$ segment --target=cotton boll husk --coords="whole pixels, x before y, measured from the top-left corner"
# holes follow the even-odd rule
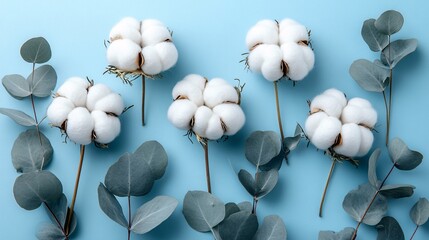
[[[373,128],[377,121],[377,113],[368,100],[360,98],[354,98],[350,99],[346,107],[345,107],[341,116],[342,121],[346,123],[351,122],[351,123],[362,124],[370,128]]]
[[[281,62],[282,60],[280,56],[280,59],[266,59],[261,68],[261,72],[264,78],[268,80],[273,82],[278,80],[283,77],[284,73],[281,67]]]
[[[239,97],[236,89],[232,86],[228,84],[222,79],[216,80],[218,79],[214,79],[210,81],[209,81],[203,93],[204,102],[206,106],[212,108],[219,104],[228,102],[233,103],[238,103],[239,99]],[[225,82],[225,84],[222,83]]]
[[[94,121],[94,130],[96,138],[93,140],[95,141],[102,144],[107,144],[113,141],[119,134],[121,130],[121,126],[119,118],[111,115],[109,115],[102,111],[96,110],[90,113]]]
[[[207,79],[200,75],[196,74],[189,74],[181,81],[184,81],[189,82],[196,86],[202,91],[203,91],[207,83]]]
[[[155,75],[159,74],[162,70],[162,66],[161,59],[157,52],[156,48],[153,46],[148,46],[143,48],[142,53],[144,61],[142,67],[143,72],[149,75]]]
[[[163,42],[167,40],[172,40],[171,37],[170,33],[166,27],[162,26],[151,26],[153,27],[148,27],[141,32],[141,45],[144,49],[144,47],[154,45],[158,43]]]
[[[347,123],[342,126],[341,131],[341,138],[342,140],[340,144],[334,147],[334,151],[339,154],[350,157],[354,157],[359,153],[361,142],[361,132],[358,125],[353,123]]]
[[[172,93],[173,99],[177,99],[179,96],[186,97],[198,106],[200,106],[204,104],[203,93],[201,89],[190,81],[181,80],[174,87],[172,91]]]
[[[322,120],[317,128],[314,133],[312,138],[310,138],[310,140],[318,149],[325,150],[332,146],[335,142],[336,139],[338,135],[341,131],[342,124],[341,123],[338,119],[334,117],[329,116],[327,117],[322,119]]]
[[[116,115],[117,116],[121,115],[124,109],[124,105],[122,97],[118,94],[113,92],[107,95],[96,102],[94,106],[94,110],[99,110],[108,113],[112,113]]]
[[[330,95],[322,94],[317,96],[311,101],[310,107],[311,111],[312,112],[316,112],[317,110],[321,110],[325,112],[328,116],[333,116],[331,117],[339,118],[341,115],[343,108],[342,104],[334,97]]]
[[[312,138],[319,125],[322,121],[323,119],[328,117],[328,115],[324,112],[321,111],[321,112],[314,113],[308,116],[305,123],[305,132],[309,139],[313,139]]]
[[[292,42],[288,42],[280,46],[283,53],[283,61],[287,63],[288,66],[288,70],[287,75],[291,80],[298,81],[302,80],[309,72],[309,69],[304,59],[304,55],[301,48],[297,43]]]
[[[284,19],[280,24],[279,39],[280,44],[283,44],[287,42],[294,42],[296,43],[300,41],[308,41],[308,32],[305,26],[302,25],[297,23],[295,24],[289,24],[289,22],[288,21],[285,25]]]
[[[94,121],[89,112],[86,108],[82,107],[77,107],[70,112],[67,118],[67,123],[66,130],[68,138],[77,144],[86,145],[92,142],[92,135],[94,128]]]
[[[303,55],[304,63],[306,64],[308,71],[311,71],[313,69],[315,61],[315,58],[313,50],[308,46],[299,45],[300,49],[301,48]]]
[[[47,117],[50,122],[53,126],[60,127],[61,127],[64,122],[67,118],[68,114],[75,108],[74,104],[68,99],[64,97],[55,97],[52,102],[49,106],[47,110]]]
[[[111,30],[109,35],[110,41],[111,43],[117,40],[124,39],[128,39],[139,45],[140,45],[141,41],[141,35],[137,27],[137,29],[127,23],[119,22],[121,23],[116,24]]]
[[[108,87],[104,84],[97,84],[88,89],[88,91],[86,103],[86,107],[87,107],[89,111],[93,111],[96,103],[98,101],[109,94],[111,91],[109,87]]]
[[[282,52],[279,46],[278,45],[270,44],[261,44],[263,45],[259,45],[249,53],[247,60],[247,64],[248,64],[250,70],[256,72],[261,72],[262,65],[265,61],[267,58],[276,59],[278,55],[279,56],[282,56]]]
[[[175,46],[172,42],[162,42],[157,44],[156,43],[155,47],[159,56],[161,60],[162,66],[162,71],[165,71],[169,69],[175,65],[177,61],[178,57],[178,52]]]
[[[165,25],[160,21],[156,19],[146,19],[142,21],[140,27],[140,32],[144,32],[148,28],[156,26],[161,27],[165,27]]]
[[[114,66],[120,70],[129,71],[133,71],[137,70],[140,66],[140,57],[141,47],[134,42],[128,39],[122,39],[111,42],[107,49],[107,56],[108,64]]]
[[[226,125],[226,130],[224,134],[225,135],[233,135],[237,133],[243,126],[245,122],[245,115],[240,106],[236,104],[226,103],[224,104],[220,104],[213,108],[213,112],[217,114],[220,118],[222,122]]]
[[[209,108],[205,106],[200,106],[196,111],[194,117],[194,124],[192,128],[192,129],[198,136],[203,137],[208,137],[206,136],[206,132],[208,125],[209,121],[213,114],[213,111]]]
[[[206,137],[210,140],[216,140],[220,138],[224,135],[224,132],[221,123],[220,117],[216,114],[214,113],[209,120],[206,131]]]
[[[57,92],[57,95],[60,96],[64,97],[68,99],[77,107],[81,107],[85,106],[86,102],[87,94],[87,90],[84,86],[83,84],[79,83],[79,78],[72,78],[63,83],[60,87]]]
[[[368,153],[372,146],[374,139],[374,138],[373,134],[371,130],[363,126],[359,126],[361,137],[361,141],[359,151],[356,155],[356,156],[360,157],[365,155]]]
[[[191,101],[187,99],[181,99],[173,102],[170,106],[167,113],[169,121],[176,127],[182,129],[188,130],[191,126],[190,125],[191,120],[195,114],[195,113],[197,109],[198,108],[196,104]]]
[[[262,21],[258,23],[249,30],[246,36],[246,45],[250,51],[254,46],[255,46],[259,44],[278,44],[279,37],[278,36],[278,32],[277,23],[271,20],[262,20]]]

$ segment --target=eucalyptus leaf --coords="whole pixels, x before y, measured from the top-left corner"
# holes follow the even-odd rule
[[[250,195],[255,196],[257,192],[256,185],[255,181],[252,175],[247,171],[243,169],[241,169],[238,174],[238,177],[240,182],[248,192]]]
[[[370,184],[375,187],[378,188],[378,179],[377,175],[376,170],[377,161],[381,153],[381,151],[378,147],[371,155],[369,159],[368,170],[368,179]]]
[[[341,231],[337,233],[333,231],[320,231],[319,233],[318,240],[350,240],[352,237],[355,229],[351,227],[346,227],[348,228],[345,228]]]
[[[128,223],[123,213],[122,207],[121,206],[115,196],[110,192],[108,190],[102,183],[100,183],[98,189],[98,195],[99,205],[103,212],[111,219],[122,226],[126,228],[128,228]]]
[[[388,40],[388,36],[380,32],[375,26],[376,19],[369,19],[365,21],[364,22],[361,30],[361,34],[364,40],[372,51],[377,52],[382,50],[387,46],[389,42]]]
[[[195,230],[201,232],[208,232],[224,220],[225,214],[225,207],[223,203],[217,198],[213,195],[209,193],[202,191],[189,191],[185,196],[183,204],[183,214],[188,224]]]
[[[395,218],[388,216],[384,217],[383,218],[376,226],[378,233],[377,240],[405,240],[404,234],[399,224]]]
[[[236,205],[239,207],[240,211],[245,211],[252,212],[253,206],[251,205],[253,204],[247,201],[243,201],[245,202],[242,202]]]
[[[375,59],[374,62],[374,64],[378,66],[379,67],[389,70],[390,68],[389,66],[384,64],[381,60],[377,59]]]
[[[343,208],[351,217],[357,221],[361,221],[364,214],[370,203],[372,199],[376,194],[376,190],[373,186],[368,183],[364,183],[366,184],[359,185],[358,189],[350,191],[345,197],[343,203]],[[387,204],[387,200],[383,195],[377,194],[373,203],[369,209],[362,223],[369,225],[376,225],[383,217],[386,214],[388,205]]]
[[[388,10],[380,15],[378,19],[376,20],[374,24],[377,29],[382,33],[386,35],[391,35],[397,32],[402,28],[404,21],[402,14],[397,11],[393,10]]]
[[[110,192],[117,196],[123,197],[126,196],[142,196],[148,193],[151,189],[154,183],[154,178],[151,171],[148,163],[143,159],[137,156],[127,153],[122,155],[119,160],[110,167],[106,175],[105,180],[105,185]]]
[[[61,240],[65,239],[65,236],[61,230],[57,225],[50,223],[45,223],[39,228],[36,234],[37,239],[42,240]]]
[[[33,95],[37,97],[45,97],[50,96],[56,85],[57,81],[57,76],[56,72],[52,66],[48,65],[42,65],[34,70],[34,72],[29,75],[27,79],[27,83],[28,82],[30,86],[30,90]]]
[[[412,150],[410,150],[406,144],[400,139],[398,138],[394,138],[394,139],[390,141],[388,145],[388,149],[391,161],[395,164],[395,167],[401,170],[411,170],[417,167],[422,162],[423,156],[422,154],[416,151]]]
[[[222,239],[229,240],[247,240],[252,239],[256,232],[258,228],[258,223],[256,215],[253,214],[246,211],[241,211],[231,215],[221,223],[219,225],[219,233]]]
[[[286,240],[287,236],[286,227],[282,219],[278,216],[274,215],[270,215],[270,216],[265,217],[262,224],[257,231],[254,237],[253,236],[253,240]]]
[[[389,82],[385,80],[389,77],[389,70],[381,67],[376,64],[365,59],[360,59],[355,61],[354,61],[350,67],[349,72],[353,79],[364,89],[368,91],[377,92],[383,92]]]
[[[51,56],[51,49],[49,44],[45,38],[41,37],[35,37],[37,38],[32,38],[25,42],[22,46],[20,50],[20,53],[22,57],[26,62],[33,63],[44,63],[50,60]]]
[[[257,199],[260,199],[265,196],[273,190],[276,185],[278,181],[278,171],[274,169],[273,169],[269,171],[263,171],[257,172],[255,177],[256,189],[256,195]]]
[[[268,171],[272,169],[280,170],[281,167],[283,162],[283,159],[288,158],[282,150],[277,156],[272,159],[267,163],[258,167],[262,171]]]
[[[17,74],[14,74],[10,75],[3,76],[2,83],[8,93],[13,97],[19,100],[20,100],[31,95],[30,88],[29,84],[23,76]]]
[[[226,204],[225,205],[225,219],[227,218],[234,213],[239,212],[240,210],[240,209],[237,204],[233,203],[234,202],[230,202]]]
[[[283,146],[289,151],[293,151],[298,145],[301,139],[301,134],[300,136],[299,134],[292,137],[286,137],[283,142]]]
[[[416,50],[418,43],[419,42],[415,39],[408,39],[404,40],[397,40],[391,43],[384,49],[383,50],[380,58],[381,58],[382,63],[389,66],[393,69],[403,58],[412,53]]]
[[[25,173],[17,177],[13,187],[13,191],[15,199],[19,206],[27,210],[33,210],[37,208],[44,202],[53,202],[59,199],[62,195],[62,186],[60,181],[55,175],[48,171],[37,171]]]
[[[132,231],[138,234],[143,234],[148,232],[159,225],[163,222],[173,213],[176,208],[178,204],[177,200],[171,197],[165,196],[158,196],[153,199],[147,202],[140,207],[138,209],[136,213],[133,217],[131,223],[131,231]]]
[[[24,172],[22,173],[33,171],[40,170],[44,168],[51,162],[53,154],[53,149],[49,140],[43,133],[39,133],[34,129],[30,129],[20,134],[14,143],[11,153],[12,161],[13,165],[18,172]]]
[[[23,112],[18,110],[5,108],[0,108],[0,114],[6,115],[7,116],[17,123],[17,124],[28,127],[37,125],[35,119]]]
[[[282,143],[281,144],[280,138],[275,132],[271,131],[254,131],[247,139],[245,145],[245,155],[248,160],[256,166],[258,167],[267,163],[272,159],[277,156],[280,152]]]
[[[52,223],[56,225],[58,224],[57,221],[58,220],[63,228],[65,227],[66,218],[68,209],[67,200],[66,196],[63,193],[60,198],[56,201],[47,203],[46,202],[45,209],[50,218]],[[73,212],[73,215],[70,227],[69,234],[70,235],[75,231],[77,224],[77,219],[76,212]],[[55,214],[55,217],[51,214]]]
[[[424,224],[428,221],[429,217],[429,201],[425,198],[420,198],[412,208],[411,208],[410,212],[410,216],[413,222],[418,226],[420,226]]]
[[[147,141],[140,146],[134,153],[134,158],[139,159],[146,161],[149,166],[153,176],[155,180],[160,179],[164,175],[167,165],[168,161],[168,157],[166,152],[163,147],[159,142],[155,141]]]
[[[409,197],[413,195],[415,187],[411,185],[401,184],[398,184],[394,185],[385,185],[381,188],[380,193],[384,196],[390,198],[400,198]]]

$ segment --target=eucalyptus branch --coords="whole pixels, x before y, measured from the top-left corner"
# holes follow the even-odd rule
[[[32,93],[31,92],[30,97],[31,103],[35,120],[36,124],[36,128],[40,142],[41,146],[42,144],[42,140],[39,127],[39,124],[36,112],[34,98]],[[32,78],[31,82],[34,82],[34,75],[35,67],[35,63],[32,64],[32,69],[31,78]],[[30,90],[32,87],[33,86],[30,86]]]
[[[128,226],[127,230],[128,234],[128,240],[130,240],[131,232],[131,201],[129,193],[127,197],[128,199]]]
[[[410,238],[410,240],[412,240],[414,237],[419,227],[419,225],[416,225],[416,226]]]
[[[68,235],[67,235],[65,230],[57,217],[53,211],[50,207],[46,202],[43,202],[43,203],[48,210],[50,214],[51,214],[55,221],[57,225],[65,237],[65,240],[69,240],[69,239]]]

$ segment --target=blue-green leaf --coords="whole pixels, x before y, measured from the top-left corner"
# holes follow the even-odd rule
[[[377,161],[381,153],[381,151],[378,147],[371,155],[369,159],[368,170],[368,177],[369,183],[373,186],[377,188],[378,186],[378,179],[377,175],[376,170]]]
[[[392,68],[394,68],[403,58],[412,53],[416,50],[418,43],[419,42],[415,39],[408,39],[404,40],[397,40],[391,43],[382,51],[381,58],[382,63],[391,67]]]
[[[377,52],[382,50],[387,46],[389,42],[388,40],[388,36],[380,32],[375,26],[375,19],[369,19],[364,22],[361,30],[361,34],[364,40],[372,51]]]
[[[387,216],[386,215],[376,226],[378,233],[377,240],[404,240],[405,238],[402,229],[397,221],[393,217]]]
[[[248,202],[249,201],[246,201],[242,202],[236,205],[239,207],[240,211],[246,211],[251,212],[252,210],[252,203]]]
[[[409,197],[413,195],[415,187],[411,185],[403,184],[398,184],[394,185],[385,185],[381,188],[380,193],[386,197],[391,198],[400,198]]]
[[[56,72],[52,66],[48,65],[42,65],[34,70],[34,72],[28,76],[27,80],[29,84],[31,93],[35,96],[38,97],[45,97],[50,96],[56,85],[57,81],[57,76]]]
[[[389,70],[381,67],[374,63],[364,59],[360,59],[355,61],[354,61],[350,67],[349,72],[353,79],[364,89],[368,91],[379,92],[383,92],[389,82],[385,80],[389,77]]]
[[[263,171],[257,172],[255,177],[256,189],[256,195],[257,199],[263,198],[265,196],[273,190],[276,185],[278,181],[278,171],[274,169],[272,169],[268,171]]]
[[[36,234],[37,239],[42,240],[62,240],[66,238],[60,228],[56,225],[51,223],[45,223],[47,224],[43,224],[39,229]]]
[[[222,239],[233,240],[247,240],[252,239],[256,232],[258,228],[258,223],[256,215],[246,211],[241,211],[231,215],[221,223],[219,225],[219,233]]]
[[[410,150],[406,144],[400,139],[398,138],[394,138],[394,139],[390,141],[388,145],[388,149],[391,161],[395,164],[395,167],[401,170],[411,170],[417,167],[422,162],[423,156],[422,154],[416,151],[412,150]]]
[[[333,231],[320,231],[319,233],[318,240],[350,240],[352,237],[355,229],[350,227],[346,227],[348,228],[345,228],[341,231],[337,233]]]
[[[136,213],[133,217],[131,223],[131,231],[132,231],[138,234],[143,234],[148,232],[159,225],[167,219],[174,211],[178,204],[177,200],[171,197],[165,196],[158,196],[153,199],[139,207]]]
[[[148,141],[144,143],[134,152],[133,157],[137,159],[141,159],[147,162],[149,166],[153,176],[156,180],[160,178],[164,175],[167,165],[168,161],[168,157],[166,152],[163,147],[159,142],[155,141]]]
[[[3,77],[2,82],[3,85],[8,93],[13,97],[19,100],[20,100],[31,95],[29,84],[23,76],[17,74],[13,74],[11,75],[7,75]]]
[[[412,208],[410,211],[410,216],[412,220],[416,225],[420,226],[424,224],[428,221],[429,217],[429,201],[425,198],[420,198]]]
[[[270,215],[270,216],[265,217],[262,224],[257,231],[253,239],[254,240],[286,240],[287,236],[286,227],[282,219],[278,216],[274,215]]]
[[[28,127],[32,126],[36,126],[36,121],[32,117],[21,111],[13,109],[4,108],[0,108],[0,114],[6,115],[7,116],[17,123],[17,124]]]
[[[272,159],[280,153],[282,144],[279,136],[275,132],[271,131],[254,131],[247,139],[245,145],[245,155],[248,160],[256,166],[258,167],[267,163]]]
[[[225,205],[225,219],[227,218],[234,213],[239,212],[240,210],[240,209],[237,204],[233,203],[234,202],[230,202],[226,204]]]
[[[247,171],[243,169],[241,169],[238,174],[238,177],[240,182],[248,192],[250,195],[255,196],[257,190],[256,189],[256,184],[254,179],[252,175]]]
[[[33,63],[44,63],[48,61],[51,57],[51,49],[49,44],[45,38],[41,37],[35,37],[37,38],[32,38],[25,42],[22,46],[20,50],[20,53],[22,57],[26,62]]]
[[[128,223],[123,213],[123,212],[122,208],[115,196],[110,192],[108,190],[102,183],[100,183],[98,189],[98,195],[99,205],[102,210],[108,217],[122,226],[126,228],[128,228]]]
[[[68,209],[67,200],[66,196],[63,193],[60,198],[57,201],[46,203],[45,208],[46,212],[49,216],[53,224],[58,225],[57,220],[58,220],[63,228],[65,227],[66,218]],[[71,223],[69,233],[72,234],[76,228],[77,224],[77,221],[76,212],[73,212],[72,222]],[[55,214],[55,217],[51,214]],[[47,206],[49,206],[49,210],[48,208]]]
[[[377,29],[382,33],[386,35],[391,35],[397,32],[402,28],[404,21],[402,14],[394,10],[388,10],[380,15],[378,19],[376,20],[374,24]]]

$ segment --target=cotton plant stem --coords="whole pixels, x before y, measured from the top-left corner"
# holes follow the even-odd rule
[[[202,144],[204,151],[205,159],[206,175],[207,189],[208,193],[212,193],[211,190],[210,170],[209,163],[208,146],[208,142],[207,142],[202,143]]]
[[[53,217],[58,226],[62,232],[65,236],[65,240],[69,240],[69,239],[66,233],[65,234],[65,230],[57,217],[53,211],[50,207],[46,202],[43,202],[45,206]]]
[[[319,212],[319,217],[322,217],[323,209],[323,207],[327,191],[327,190],[329,186],[330,180],[332,176],[337,161],[336,160],[332,160],[332,163],[327,180],[325,186],[322,196],[322,198],[320,203]]]
[[[128,240],[130,240],[131,234],[131,199],[129,194],[128,197],[128,230],[127,228],[128,232]]]
[[[360,226],[365,218],[370,208],[371,207],[383,186],[395,167],[394,163],[390,170],[387,174],[378,188],[376,192],[370,202],[363,215],[357,225],[351,239],[354,240],[356,239],[358,230]]]
[[[146,86],[145,81],[146,83],[145,78],[145,77],[146,76],[142,75],[142,100],[141,98],[142,104],[141,102],[142,106],[141,112],[142,111],[141,115],[142,119],[142,126],[145,126],[145,90]]]
[[[85,145],[80,145],[80,158],[77,175],[75,185],[73,196],[71,203],[70,208],[67,214],[67,218],[65,226],[66,234],[68,236],[70,232],[70,227],[73,215],[74,208],[76,200],[79,183],[80,179],[81,171],[83,163],[84,156],[85,150]]]
[[[276,104],[277,116],[279,128],[280,133],[281,137],[281,141],[283,142],[285,137],[284,136],[283,128],[282,124],[280,108],[279,101],[278,90],[277,81],[274,81],[274,86],[275,94]]]
[[[414,240],[413,239],[419,227],[419,225],[416,225],[416,227],[413,232],[413,233],[410,238],[410,240]]]

